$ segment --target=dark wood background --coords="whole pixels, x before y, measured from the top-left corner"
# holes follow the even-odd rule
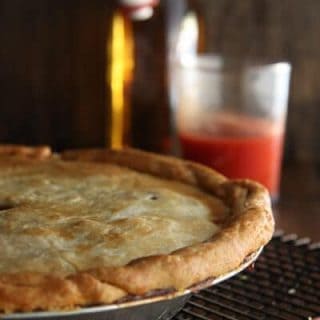
[[[55,148],[105,145],[108,122],[106,110],[108,93],[105,84],[105,67],[108,62],[105,55],[106,40],[110,29],[111,15],[114,9],[114,1],[100,0],[28,0],[0,0],[0,142],[49,143]],[[288,59],[293,66],[286,147],[286,160],[310,161],[320,160],[320,108],[320,48],[319,41],[320,17],[320,0],[206,0],[190,0],[206,17],[209,35],[212,39],[213,50],[236,57],[264,57],[275,60]],[[161,34],[164,15],[160,15],[154,23],[135,27],[140,33],[140,48],[147,48],[150,52],[143,54],[146,63],[156,63],[156,67],[135,88],[134,96],[136,112],[133,125],[136,144],[151,150],[158,148],[152,142],[158,140],[168,119],[165,95],[166,90],[165,77],[160,75],[164,68],[157,54],[164,40]],[[148,98],[142,83],[154,84],[154,98]]]
[[[105,49],[107,33],[110,29],[111,14],[114,8],[108,6],[108,2],[99,0],[90,1],[36,0],[27,1],[21,0],[0,0],[0,136],[1,142],[8,142],[38,144],[47,143],[56,148],[99,145],[103,144],[106,119],[104,102],[105,96],[104,79]]]

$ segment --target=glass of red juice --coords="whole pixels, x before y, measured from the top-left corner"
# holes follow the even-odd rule
[[[267,188],[275,201],[278,197],[281,172],[281,167],[289,87],[290,71],[290,65],[285,62],[266,64],[228,64],[218,57],[206,55],[190,57],[178,61],[175,66],[175,78],[173,83],[175,91],[175,122],[181,150],[183,157],[209,166],[230,178],[250,179],[259,182]]]

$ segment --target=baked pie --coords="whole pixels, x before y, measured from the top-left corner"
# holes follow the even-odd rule
[[[274,225],[268,193],[260,184],[247,180],[229,180],[211,169],[191,162],[130,149],[118,150],[74,150],[52,155],[49,148],[43,147],[36,148],[5,146],[0,149],[0,312],[5,313],[20,311],[73,309],[77,307],[113,303],[159,290],[183,290],[202,281],[222,275],[239,266],[247,256],[268,242],[272,236]]]

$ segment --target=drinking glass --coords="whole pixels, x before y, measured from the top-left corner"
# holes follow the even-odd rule
[[[273,199],[278,198],[286,118],[288,101],[289,83],[291,67],[289,63],[285,62],[266,63],[262,62],[245,62],[225,61],[219,56],[205,54],[184,57],[176,60],[172,65],[171,89],[174,121],[182,156],[187,159],[202,163],[213,168],[230,178],[252,179],[261,183],[269,190]]]

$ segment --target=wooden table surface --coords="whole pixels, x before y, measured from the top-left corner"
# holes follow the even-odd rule
[[[276,223],[276,229],[280,229],[287,233],[295,233],[300,237],[308,237],[315,241],[320,241],[320,165],[293,165],[285,167],[282,178],[280,199],[274,207],[274,212]]]

